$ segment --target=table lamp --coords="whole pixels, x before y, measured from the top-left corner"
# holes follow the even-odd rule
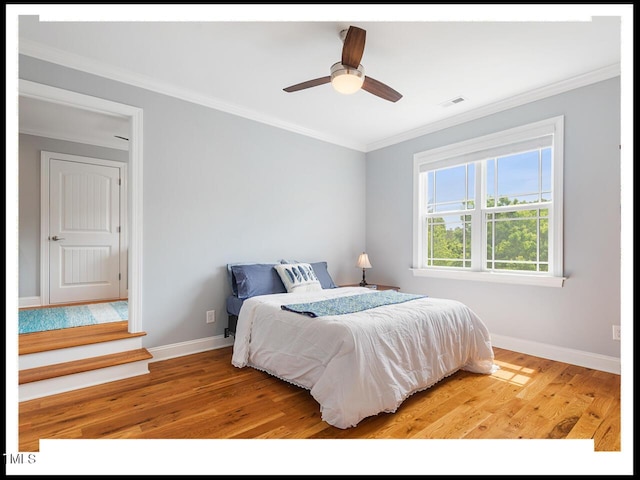
[[[362,286],[366,286],[367,284],[365,277],[365,269],[369,268],[373,268],[369,260],[368,256],[364,251],[363,253],[359,255],[356,266],[359,268],[362,268],[362,280],[359,285]]]

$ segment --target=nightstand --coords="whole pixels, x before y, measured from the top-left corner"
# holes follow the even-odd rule
[[[375,284],[369,284],[365,287],[369,288],[382,291],[383,290],[392,290],[399,291],[401,287],[394,286]],[[339,285],[342,287],[356,287],[361,286],[358,284],[350,284],[346,285]]]

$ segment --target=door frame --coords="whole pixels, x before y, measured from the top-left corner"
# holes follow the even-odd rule
[[[118,294],[120,298],[127,298],[128,273],[127,260],[128,235],[127,206],[127,163],[98,158],[52,152],[42,150],[41,155],[41,206],[40,211],[41,215],[40,244],[40,282],[41,302],[42,306],[50,306],[50,244],[49,240],[50,220],[50,213],[48,208],[50,199],[50,159],[58,159],[83,164],[105,166],[119,169],[121,182],[120,189],[119,214],[120,231],[119,266],[121,274]]]
[[[128,182],[128,209],[127,213],[128,225],[128,307],[129,311],[128,326],[129,332],[133,333],[142,332],[142,289],[143,265],[143,110],[140,108],[38,83],[19,79],[19,95],[22,96],[60,104],[113,116],[128,118],[130,127],[129,141]]]

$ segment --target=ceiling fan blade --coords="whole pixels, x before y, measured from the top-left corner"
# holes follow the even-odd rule
[[[390,87],[366,75],[364,82],[362,86],[362,89],[372,94],[384,99],[392,102],[396,102],[403,97],[401,94]]]
[[[357,69],[362,58],[364,50],[366,37],[366,31],[357,27],[350,26],[345,37],[343,47],[341,64]]]
[[[283,89],[286,92],[293,92],[313,87],[328,83],[332,80],[330,76],[326,76],[306,81],[298,84],[287,87]]]

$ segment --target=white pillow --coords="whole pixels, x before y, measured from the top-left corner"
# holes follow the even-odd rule
[[[295,292],[305,292],[322,290],[322,287],[312,267],[309,263],[293,263],[289,264],[279,264],[274,266],[280,277],[288,293]]]

